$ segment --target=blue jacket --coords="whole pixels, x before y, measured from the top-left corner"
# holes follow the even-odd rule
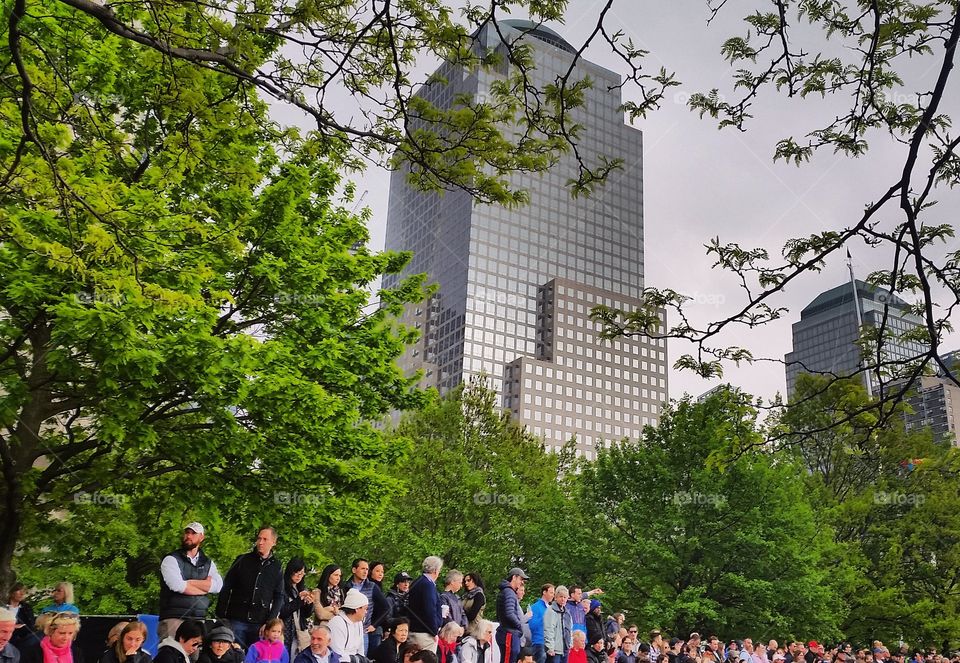
[[[545,643],[544,630],[544,619],[545,611],[549,608],[542,598],[534,602],[530,608],[532,615],[528,623],[531,635],[531,644],[536,645],[542,645]]]
[[[410,632],[425,633],[432,637],[438,634],[441,624],[441,605],[435,582],[425,575],[421,575],[412,583],[408,595],[408,609],[410,621]]]
[[[496,618],[500,625],[499,629],[512,632],[518,635],[521,633],[523,623],[522,618],[522,612],[518,597],[515,591],[510,585],[509,581],[503,579],[499,586],[500,592],[497,598],[496,605]],[[541,630],[541,640],[542,638],[542,628]]]
[[[309,647],[307,649],[300,651],[294,659],[294,663],[317,663],[317,661]],[[340,659],[338,654],[328,647],[329,663],[339,663]]]

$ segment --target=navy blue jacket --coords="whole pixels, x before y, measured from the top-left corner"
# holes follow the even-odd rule
[[[499,586],[500,592],[497,598],[496,607],[496,618],[500,625],[501,629],[519,634],[522,629],[522,612],[518,596],[507,580],[502,580]]]
[[[309,646],[306,650],[301,650],[295,658],[293,663],[317,663],[316,659],[313,654]],[[341,656],[328,647],[329,663],[339,663]]]
[[[410,632],[425,633],[432,637],[437,634],[441,625],[441,605],[435,582],[431,578],[421,575],[412,583],[408,595],[408,609],[410,621]]]

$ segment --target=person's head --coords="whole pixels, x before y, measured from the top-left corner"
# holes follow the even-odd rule
[[[480,642],[487,644],[492,644],[495,637],[495,626],[493,622],[488,620],[481,620],[479,624]]]
[[[651,631],[649,635],[650,643],[655,646],[661,648],[663,640],[661,631],[655,629]]]
[[[597,615],[601,615],[602,605],[599,600],[594,599],[590,601],[589,608],[589,612]]]
[[[346,615],[348,620],[355,622],[359,622],[363,620],[366,614],[369,602],[366,596],[358,590],[351,588],[347,593],[342,604],[341,609]]]
[[[585,649],[586,635],[583,631],[577,630],[572,632],[572,648],[577,649]]]
[[[130,622],[122,621],[117,623],[108,631],[106,639],[106,647],[109,648],[115,645],[119,640],[121,632]]]
[[[541,586],[541,597],[544,602],[548,604],[553,601],[555,594],[555,586],[549,583],[547,583]]]
[[[617,612],[613,614],[614,621],[615,620],[619,626],[621,624],[624,622],[625,618],[625,614],[621,612]]]
[[[411,656],[410,661],[415,662],[419,661],[422,663],[438,663],[437,655],[432,651],[424,649],[421,649]]]
[[[0,607],[0,651],[2,651],[11,638],[16,626],[16,616],[8,609]]]
[[[182,533],[181,540],[181,546],[184,551],[190,552],[198,549],[205,538],[205,530],[201,523],[196,522],[192,522],[185,527]]]
[[[223,657],[231,648],[236,639],[232,630],[225,625],[219,624],[210,631],[207,637],[209,644],[209,648],[218,659]]]
[[[554,600],[558,606],[563,607],[565,606],[569,598],[569,591],[566,586],[560,585],[555,588]]]
[[[707,640],[707,645],[712,652],[718,652],[720,648],[720,642],[718,636],[714,635],[710,635]]]
[[[411,659],[413,655],[420,651],[419,645],[408,641],[399,647],[398,650],[397,660],[401,663],[411,663]]]
[[[204,631],[202,622],[195,620],[184,620],[176,630],[175,638],[188,656],[191,656],[201,647]]]
[[[464,585],[468,591],[472,590],[476,587],[484,590],[484,585],[481,576],[475,572],[471,572],[464,575]]]
[[[645,643],[641,643],[637,648],[637,654],[638,660],[645,661],[649,661],[650,652],[650,648],[649,644]]]
[[[605,647],[605,639],[601,636],[597,636],[599,637],[595,637],[591,643],[591,647],[596,651],[602,651]]]
[[[740,648],[738,641],[732,640],[727,644],[727,649],[729,653],[734,654],[738,653]]]
[[[753,653],[753,641],[749,638],[745,638],[743,641],[743,650],[749,653]]]
[[[522,647],[518,654],[518,663],[534,663],[535,657],[534,652],[532,647]]]
[[[454,643],[463,635],[464,630],[458,623],[450,621],[442,626],[439,632],[439,639],[445,642]]]
[[[329,644],[331,639],[331,633],[329,627],[325,624],[321,624],[313,627],[310,631],[311,640],[310,647],[311,651],[316,654],[323,655],[327,653]]]
[[[460,571],[456,569],[450,569],[445,576],[444,586],[446,591],[457,592],[463,587],[464,574]]]
[[[26,586],[22,582],[17,582],[12,585],[8,594],[8,603],[16,605],[23,601],[26,597]]]
[[[294,587],[299,591],[305,591],[305,586],[304,580],[306,573],[306,568],[305,563],[301,558],[295,557],[289,560],[285,566],[284,577],[286,585]]]
[[[371,562],[368,577],[378,584],[382,582],[385,575],[385,564],[380,561]]]
[[[525,572],[518,567],[513,567],[507,574],[506,579],[509,585],[514,591],[517,591],[526,584],[525,583],[529,578]]]
[[[633,639],[629,636],[622,638],[621,645],[624,652],[628,654],[632,653],[634,645]]]
[[[60,612],[53,615],[46,624],[44,628],[44,632],[54,647],[61,647],[68,646],[75,638],[80,628],[80,620],[77,614],[70,612]]]
[[[399,572],[394,577],[393,587],[400,593],[405,593],[409,590],[412,578],[407,572]]]
[[[679,654],[681,647],[684,644],[683,640],[676,637],[672,637],[669,642],[669,649],[675,654]]]
[[[56,584],[51,593],[51,597],[56,604],[74,604],[74,589],[72,583],[64,581]]]
[[[338,565],[332,564],[328,564],[323,570],[318,584],[321,591],[321,598],[323,599],[328,588],[332,586],[338,586],[342,578],[342,570]]]
[[[771,639],[768,643],[767,648],[770,653],[776,652],[779,648],[779,645],[776,639]]]
[[[579,603],[582,599],[582,588],[578,585],[571,585],[569,589],[570,595],[570,599],[576,603]]]
[[[257,535],[254,548],[261,558],[267,558],[271,553],[277,542],[277,532],[272,526],[264,526],[259,529]]]
[[[398,617],[391,620],[390,625],[391,636],[397,643],[402,644],[408,641],[409,633],[409,620],[404,617]]]
[[[688,636],[687,643],[695,648],[699,648],[701,641],[701,637],[699,633],[693,632]]]
[[[270,642],[282,642],[283,638],[284,625],[282,620],[278,618],[272,618],[265,623],[263,629],[264,639]]]
[[[138,651],[146,640],[148,634],[146,625],[142,622],[138,621],[133,621],[126,624],[119,633],[118,640],[115,645],[115,650],[119,663],[124,663],[127,659],[128,655],[132,655]]]
[[[361,582],[367,578],[369,571],[369,561],[363,558],[356,558],[351,565],[352,578],[354,582]]]
[[[438,577],[443,565],[443,561],[440,557],[434,556],[428,556],[423,560],[422,567],[422,573],[430,577],[435,581]]]

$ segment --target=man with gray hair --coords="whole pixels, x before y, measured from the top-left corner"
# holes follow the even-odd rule
[[[442,618],[442,624],[453,622],[458,624],[466,630],[467,626],[467,620],[463,605],[457,593],[462,588],[464,575],[460,570],[452,569],[446,574],[444,591],[440,595]]]
[[[301,651],[294,660],[294,663],[340,663],[340,656],[329,647],[331,640],[331,632],[329,627],[325,624],[319,624],[310,629],[311,643],[309,648]]]
[[[435,654],[437,649],[437,637],[442,621],[442,613],[441,604],[436,585],[443,563],[441,558],[434,556],[428,556],[423,560],[422,573],[412,584],[409,591],[408,610],[410,617],[410,632],[408,641],[417,645],[423,650],[428,650]]]
[[[0,663],[19,663],[20,659],[20,653],[18,649],[9,642],[13,634],[16,627],[16,616],[9,610],[5,608],[0,608]]]
[[[573,620],[566,608],[570,593],[566,586],[560,585],[556,587],[553,601],[544,615],[544,646],[547,656],[547,663],[566,663],[568,653],[572,644]]]

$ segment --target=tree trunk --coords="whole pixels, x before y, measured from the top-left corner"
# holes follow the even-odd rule
[[[1,442],[2,455],[3,485],[3,505],[0,514],[0,596],[5,600],[14,581],[14,574],[12,566],[14,553],[19,537],[23,521],[23,511],[22,488],[14,461],[5,442]]]

